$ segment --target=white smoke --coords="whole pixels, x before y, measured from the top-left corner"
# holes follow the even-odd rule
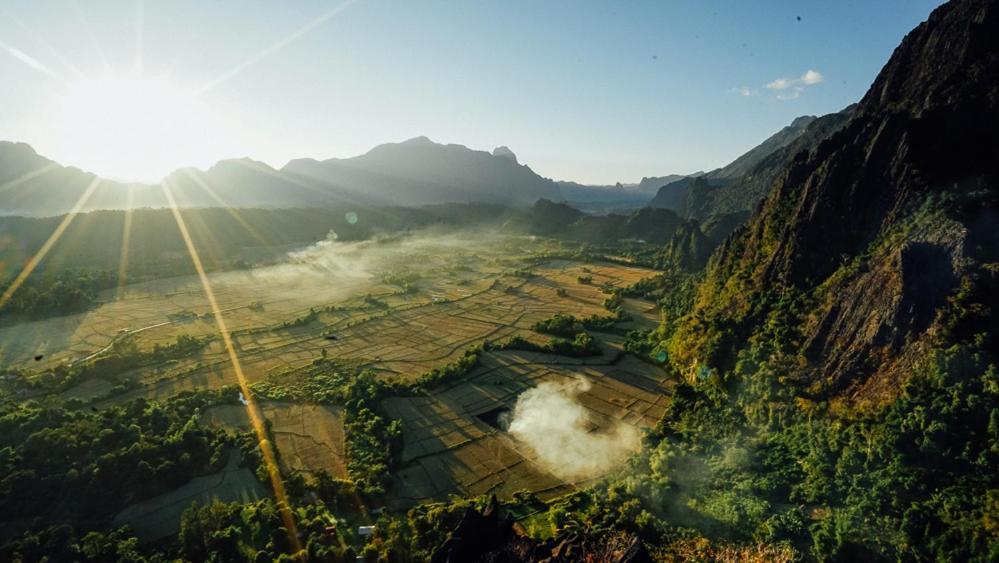
[[[635,427],[616,421],[609,427],[591,433],[592,423],[588,412],[578,400],[578,396],[590,388],[589,382],[582,377],[567,383],[545,382],[521,395],[513,411],[509,432],[530,447],[536,453],[539,462],[555,475],[565,480],[577,480],[595,477],[608,472],[641,446],[640,433]]]

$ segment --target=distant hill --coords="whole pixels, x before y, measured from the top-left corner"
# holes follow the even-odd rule
[[[615,202],[625,204],[636,203],[647,204],[658,191],[660,187],[687,177],[683,175],[674,174],[660,177],[643,177],[638,184],[619,183],[607,185],[583,184],[571,181],[557,181],[562,196],[566,201],[574,203],[601,202]],[[691,176],[703,175],[701,171]]]
[[[712,215],[754,211],[759,204],[767,195],[772,185],[785,168],[799,153],[812,151],[824,140],[831,136],[846,124],[856,106],[852,105],[838,112],[807,120],[808,124],[791,139],[785,137],[774,150],[760,157],[761,152],[754,153],[752,161],[733,162],[739,166],[730,165],[706,177],[708,187],[701,187],[687,191],[680,207],[680,213],[685,216],[704,219]],[[738,176],[727,176],[737,172]]]
[[[793,156],[803,150],[809,150],[844,125],[852,110],[852,106],[839,112],[820,117],[802,116],[742,155],[726,166],[700,175],[692,175],[664,185],[650,202],[651,206],[676,210],[682,216],[703,219],[715,214],[728,214],[752,211],[765,196],[776,176]]]
[[[586,185],[568,181],[558,181],[558,185],[562,199],[573,204],[603,204],[626,207],[641,207],[646,205],[651,197],[619,184],[615,185]]]
[[[492,154],[456,144],[437,144],[425,137],[418,137],[404,142],[379,145],[367,153],[353,158],[323,160],[303,159],[291,161],[280,171],[338,187],[354,194],[370,198],[370,203],[392,203],[398,205],[419,205],[449,202],[466,202],[497,203],[515,206],[529,206],[540,198],[561,199],[559,189],[555,182],[537,175],[529,166],[519,164],[514,153],[505,147],[500,147]]]
[[[610,242],[623,239],[640,240],[654,244],[662,244],[670,240],[674,232],[685,221],[672,211],[664,209],[643,208],[627,214],[589,215],[563,202],[555,202],[542,198],[524,215],[515,219],[518,224],[513,226],[535,234],[589,242]]]
[[[806,130],[817,118],[816,116],[801,116],[794,119],[791,123],[780,130],[724,167],[707,173],[708,178],[737,178],[747,173],[768,156],[775,151],[790,144],[803,134]]]

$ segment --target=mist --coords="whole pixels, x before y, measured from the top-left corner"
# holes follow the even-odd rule
[[[593,425],[589,413],[578,400],[579,395],[590,389],[590,383],[582,377],[566,383],[545,382],[521,395],[513,410],[508,431],[531,448],[542,465],[556,476],[566,480],[583,480],[604,474],[619,464],[630,454],[639,450],[641,445],[640,433],[635,427],[616,421],[597,432],[590,431]]]
[[[252,271],[257,278],[288,278],[303,281],[327,281],[331,278],[350,280],[368,280],[376,276],[400,267],[424,268],[429,265],[424,257],[449,259],[462,254],[474,253],[474,246],[493,245],[501,236],[474,231],[446,232],[428,230],[404,235],[380,236],[365,241],[339,241],[335,232],[330,232],[326,239],[288,254],[284,263]]]

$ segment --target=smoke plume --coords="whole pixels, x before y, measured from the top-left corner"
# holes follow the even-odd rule
[[[526,444],[537,454],[539,462],[555,475],[565,480],[580,480],[598,476],[612,469],[631,453],[638,451],[641,445],[639,431],[631,426],[617,421],[597,432],[591,432],[592,423],[588,412],[578,400],[579,395],[590,388],[588,380],[580,378],[568,383],[543,383],[521,395],[513,411],[509,432]]]

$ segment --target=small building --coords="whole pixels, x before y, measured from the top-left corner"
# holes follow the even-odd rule
[[[358,534],[362,536],[370,536],[374,534],[376,527],[374,526],[358,526]]]

